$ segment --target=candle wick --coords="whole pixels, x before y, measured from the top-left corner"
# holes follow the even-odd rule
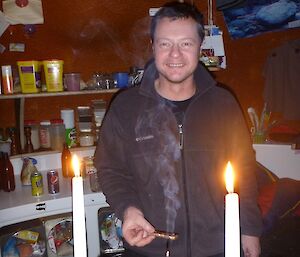
[[[169,247],[170,239],[167,239],[166,246],[166,250],[165,257],[170,257],[170,251]]]

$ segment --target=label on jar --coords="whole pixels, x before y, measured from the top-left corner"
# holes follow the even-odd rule
[[[49,128],[45,128],[41,127],[40,130],[40,146],[43,148],[50,148],[51,146],[50,136],[50,132]]]

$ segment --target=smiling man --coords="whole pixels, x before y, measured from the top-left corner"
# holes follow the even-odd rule
[[[242,247],[246,257],[258,257],[260,252],[259,237],[261,230],[261,216],[256,202],[257,192],[255,176],[255,160],[247,127],[238,104],[230,92],[218,86],[216,82],[209,73],[199,62],[200,47],[204,37],[202,16],[195,6],[186,3],[170,2],[160,9],[152,20],[151,29],[151,37],[154,59],[147,67],[140,87],[130,88],[117,95],[106,115],[95,155],[95,164],[99,173],[101,186],[108,202],[117,215],[123,222],[122,230],[127,250],[125,256],[137,256],[158,257],[170,255],[176,257],[193,257],[224,256],[224,197],[226,193],[223,175],[227,160],[233,163],[238,181],[240,200]],[[157,236],[161,231],[176,233],[176,240],[170,241]]]

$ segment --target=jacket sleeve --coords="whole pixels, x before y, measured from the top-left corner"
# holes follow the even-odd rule
[[[252,145],[250,134],[240,107],[234,99],[231,104],[230,119],[230,123],[227,129],[227,135],[230,154],[230,160],[233,160],[234,171],[236,176],[235,191],[238,192],[240,199],[240,215],[241,233],[247,235],[256,236],[260,236],[262,229],[262,217],[257,202],[258,192],[255,169],[256,169],[256,163],[254,151]]]
[[[141,210],[141,206],[137,197],[134,186],[133,177],[126,164],[126,136],[123,131],[122,126],[118,117],[117,112],[112,103],[111,107],[107,113],[101,128],[100,135],[95,153],[95,166],[99,175],[99,180],[100,186],[105,196],[107,201],[119,218],[123,220],[123,215],[126,208],[130,206],[134,206]]]

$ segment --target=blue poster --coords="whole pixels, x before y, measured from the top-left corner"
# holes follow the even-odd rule
[[[223,11],[224,16],[230,35],[233,39],[243,38],[256,36],[262,33],[282,30],[300,27],[300,0],[264,0],[249,0],[242,6]]]

